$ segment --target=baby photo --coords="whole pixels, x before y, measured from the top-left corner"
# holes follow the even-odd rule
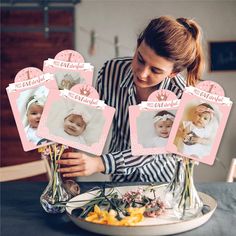
[[[49,96],[49,101],[46,106],[43,115],[42,122],[40,125],[38,133],[43,134],[49,139],[84,151],[96,154],[97,153],[101,153],[105,142],[114,113],[114,109],[107,106],[103,107],[89,105],[89,103],[83,103],[69,97],[63,95],[63,91],[50,91]],[[78,96],[75,92],[70,91],[70,94],[74,95],[71,97]],[[79,98],[84,98],[86,97],[80,96]],[[85,99],[89,101],[89,97]]]
[[[87,124],[89,121],[90,116],[87,111],[87,115],[86,112],[80,112],[81,108],[80,108],[77,110],[74,108],[70,110],[67,115],[64,119],[63,125],[64,131],[67,134],[74,137],[78,137],[77,141],[80,143],[85,144],[87,144],[86,143],[83,137],[83,132],[85,131]],[[70,140],[70,137],[69,138]]]
[[[40,137],[36,134],[43,110],[47,97],[49,90],[44,86],[40,86],[39,88],[33,89],[28,90],[21,93],[17,101],[17,105],[21,114],[22,119],[25,133],[28,141],[33,143],[38,146],[39,145],[47,142],[49,140],[43,139],[45,138]]]
[[[105,118],[101,109],[95,109],[84,104],[80,103],[80,104],[73,101],[68,102],[63,100],[65,99],[61,99],[53,103],[47,117],[46,125],[49,129],[49,133],[58,137],[64,139],[69,142],[73,142],[77,144],[81,144],[90,146],[95,143],[99,141],[101,135],[102,129],[105,123]]]
[[[49,60],[44,61],[44,65],[43,70],[44,73],[49,73],[54,74],[59,89],[61,90],[66,89],[70,90],[74,85],[81,84],[87,84],[92,85],[93,74],[93,70],[94,68],[91,64],[87,63],[83,63],[65,62],[57,60],[51,59],[47,59]]]
[[[207,102],[203,102],[196,100],[194,100],[187,103],[181,119],[177,133],[174,140],[174,144],[177,146],[177,150],[185,155],[201,159],[202,158],[209,155],[212,148],[212,145],[219,126],[220,118],[220,114],[218,108],[214,105]]]
[[[153,128],[151,125],[150,129],[154,128],[155,133],[151,139],[150,140],[151,134],[151,132],[149,137],[144,141],[143,138],[141,130],[142,130],[141,126],[142,122],[142,117],[141,115],[138,119],[137,117],[137,122],[139,134],[138,136],[141,144],[143,143],[144,148],[145,147],[162,147],[166,145],[173,124],[174,118],[175,116],[173,111],[171,112],[166,110],[163,110],[156,112],[152,118],[153,123],[152,121]]]
[[[221,86],[217,93],[211,93],[210,89],[203,90],[201,85],[206,85],[206,88],[211,88],[209,81],[206,81],[199,83],[199,88],[187,87],[182,96],[176,115],[167,145],[167,151],[210,165],[214,163],[219,146],[225,127],[232,106],[232,102],[229,98],[225,97]]]
[[[130,125],[131,131],[131,143],[133,156],[134,155],[154,154],[161,153],[166,153],[165,149],[175,117],[176,110],[172,109],[144,110],[138,112],[139,114],[137,115],[137,111],[133,110],[136,106],[130,106],[130,120],[132,120]]]
[[[86,79],[81,77],[81,75],[77,72],[70,71],[72,72],[59,71],[54,74],[58,85],[58,88],[62,90],[65,89],[66,89],[70,90],[74,85],[78,84],[82,84],[86,83]]]
[[[29,151],[48,144],[48,142],[51,142],[42,135],[41,136],[37,134],[38,128],[47,98],[50,89],[57,89],[57,85],[53,75],[46,74],[39,77],[34,78],[26,82],[22,81],[14,84],[10,84],[7,91],[12,109],[13,113],[20,136],[24,151]],[[33,83],[36,86],[32,86]]]

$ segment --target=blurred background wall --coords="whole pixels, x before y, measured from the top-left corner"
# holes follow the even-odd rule
[[[11,71],[11,76],[7,75],[2,72],[2,76],[7,79],[1,87],[1,94],[6,101],[5,90],[6,84],[13,81],[15,73],[22,68],[33,65],[42,68],[42,60],[55,55],[58,51],[71,47],[80,52],[84,57],[86,61],[91,63],[95,66],[94,83],[96,80],[97,72],[106,60],[110,59],[116,56],[133,56],[136,45],[136,40],[138,35],[151,19],[157,17],[164,15],[171,15],[175,17],[185,17],[195,19],[202,27],[204,39],[204,50],[206,57],[207,66],[204,74],[204,79],[216,81],[224,87],[226,95],[230,97],[234,103],[236,100],[236,71],[228,71],[212,72],[209,68],[209,42],[217,41],[221,42],[230,41],[236,41],[236,32],[235,28],[236,16],[236,0],[160,0],[83,0],[74,6],[74,11],[67,16],[61,12],[56,13],[51,19],[55,21],[58,17],[59,24],[65,25],[65,21],[68,27],[72,27],[74,31],[67,35],[64,33],[54,35],[49,32],[49,44],[42,49],[45,51],[37,63],[30,63],[30,59],[33,56],[29,54],[27,41],[20,44],[22,50],[21,63],[19,68],[19,56],[15,55],[12,59],[3,55],[2,61],[10,60],[15,63],[15,71]],[[229,119],[217,156],[217,159],[212,167],[201,163],[195,170],[195,182],[223,181],[225,180],[231,159],[236,156],[236,147],[235,143],[236,137],[235,125],[236,115],[236,110],[233,106]],[[38,158],[38,153],[24,153],[20,145],[20,141],[15,136],[13,145],[11,135],[4,129],[1,136],[5,146],[9,151],[2,156],[2,166],[8,163],[3,159],[10,158],[12,151],[8,148],[19,146],[15,159],[20,160],[22,154],[26,160],[30,155],[32,159]],[[11,41],[7,41],[1,38],[3,52],[7,47],[14,48],[18,48],[21,36],[16,34]],[[13,130],[14,122],[10,116],[9,105],[5,102],[1,109],[4,113],[8,109],[7,116],[2,120],[1,125],[7,124],[9,117]],[[82,178],[82,180],[106,180],[109,178],[99,174],[90,177]],[[40,43],[40,38],[44,36],[43,32],[36,38],[35,44]],[[30,48],[33,55],[36,50],[33,46]],[[2,67],[3,70],[8,67]],[[8,161],[10,164],[14,162]],[[32,16],[32,19],[37,16]]]

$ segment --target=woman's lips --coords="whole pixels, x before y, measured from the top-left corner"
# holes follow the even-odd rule
[[[146,83],[146,81],[142,80],[138,77],[136,77],[136,80],[141,83]]]

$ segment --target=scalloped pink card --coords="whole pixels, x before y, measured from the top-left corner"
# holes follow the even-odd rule
[[[44,74],[40,69],[32,67],[28,67],[19,71],[15,77],[15,83],[11,83],[6,89],[8,95],[15,120],[16,124],[20,137],[24,151],[28,151],[32,150],[50,143],[50,141],[46,139],[42,136],[37,136],[37,131],[41,116],[43,112],[44,106],[47,100],[47,97],[50,89],[57,89],[57,85],[54,76],[51,74]]]
[[[115,111],[114,107],[107,106],[103,101],[99,100],[99,96],[96,90],[92,86],[84,84],[78,84],[71,88],[71,90],[63,89],[65,90],[50,90],[47,103],[45,106],[39,126],[38,131],[38,135],[42,135],[48,139],[92,154],[101,155],[105,144]]]
[[[83,58],[81,54],[80,55],[77,51],[71,50],[63,50],[56,55],[54,59],[49,59],[44,61],[43,70],[44,73],[49,73],[54,74],[59,89],[66,89],[70,90],[74,85],[79,84],[87,84],[92,85],[94,67],[89,63],[85,63]]]
[[[166,147],[169,136],[178,106],[179,102],[175,94],[168,90],[159,90],[152,93],[149,97],[147,102],[141,102],[140,104],[131,106],[129,108],[129,116],[131,136],[131,149],[133,155],[139,155],[162,154],[167,153]]]
[[[170,135],[168,142],[167,149],[170,152],[211,165],[213,165],[227,121],[232,105],[232,101],[228,98],[224,96],[224,90],[220,85],[212,81],[205,81],[200,83],[199,83],[197,87],[187,87],[183,94]]]

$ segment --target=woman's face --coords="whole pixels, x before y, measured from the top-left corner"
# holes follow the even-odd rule
[[[154,50],[151,49],[145,42],[144,40],[140,45],[136,50],[134,57],[132,61],[132,69],[134,76],[134,82],[137,87],[143,88],[147,88],[152,87],[158,84],[163,81],[167,76],[172,77],[176,74],[172,73],[173,69],[174,63],[168,60],[163,57],[157,55]]]
[[[82,134],[85,129],[86,125],[86,124],[83,119],[80,115],[76,115],[72,114],[65,118],[64,123],[64,131],[70,135],[74,136],[78,136]]]
[[[28,109],[27,116],[29,125],[33,128],[37,128],[39,124],[40,119],[43,111],[43,107],[39,105],[33,103],[33,105],[32,103]]]
[[[157,121],[154,125],[156,133],[159,137],[166,138],[168,138],[173,124],[173,121],[169,119],[168,119],[164,121]]]

